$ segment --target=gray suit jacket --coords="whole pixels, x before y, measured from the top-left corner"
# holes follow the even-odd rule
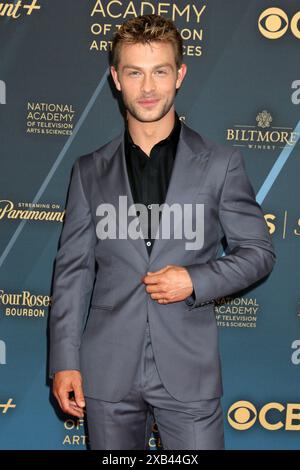
[[[76,160],[73,169],[66,209],[66,215],[55,264],[52,304],[50,315],[50,377],[58,370],[75,369],[82,371],[84,395],[113,402],[120,401],[130,391],[140,358],[148,314],[153,348],[157,366],[165,388],[175,399],[185,402],[218,397],[223,394],[218,343],[218,332],[214,310],[214,299],[240,291],[270,273],[275,261],[275,254],[264,217],[246,173],[242,156],[239,150],[217,144],[201,136],[182,122],[177,152],[165,202],[170,205],[174,203],[204,203],[204,246],[198,250],[185,250],[186,239],[174,238],[171,226],[170,239],[156,238],[150,258],[143,239],[98,239],[95,229],[99,219],[96,214],[97,206],[105,202],[118,206],[119,195],[127,195],[130,206],[133,202],[125,161],[123,132],[99,149]],[[192,278],[195,295],[177,303],[161,304],[151,298],[140,278],[148,271],[156,271],[168,264],[185,266]],[[225,235],[230,253],[217,258],[221,240]]]

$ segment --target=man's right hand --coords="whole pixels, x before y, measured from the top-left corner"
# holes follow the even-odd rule
[[[81,373],[77,370],[63,370],[55,373],[53,381],[53,393],[59,404],[63,412],[77,417],[83,417],[84,413],[83,408],[85,407],[85,403],[82,385],[82,378]],[[70,398],[69,395],[70,392],[74,392],[74,398]]]

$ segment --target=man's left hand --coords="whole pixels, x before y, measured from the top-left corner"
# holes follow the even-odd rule
[[[142,282],[146,285],[146,290],[151,296],[151,298],[158,301],[158,303],[166,304],[184,300],[193,293],[193,284],[190,276],[185,267],[173,265],[168,265],[163,268],[154,272],[149,272],[142,278]]]

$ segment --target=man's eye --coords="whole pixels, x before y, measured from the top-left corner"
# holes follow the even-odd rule
[[[160,75],[165,75],[166,73],[166,71],[164,70],[159,70],[156,72]]]
[[[128,74],[130,75],[137,75],[140,73],[137,71],[133,71]]]

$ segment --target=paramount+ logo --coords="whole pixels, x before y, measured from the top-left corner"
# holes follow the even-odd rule
[[[276,431],[282,429],[288,431],[300,431],[300,403],[289,403],[285,405],[277,402],[271,402],[264,405],[258,410],[250,401],[238,401],[231,405],[227,414],[227,418],[230,425],[236,430],[241,431],[245,431],[253,427],[257,421],[264,429],[271,431]]]
[[[278,39],[285,35],[289,27],[293,35],[298,39],[300,39],[300,11],[296,12],[289,20],[289,18],[285,11],[280,8],[275,7],[271,7],[263,11],[260,15],[258,21],[258,27],[261,34],[268,39],[273,40]]]

